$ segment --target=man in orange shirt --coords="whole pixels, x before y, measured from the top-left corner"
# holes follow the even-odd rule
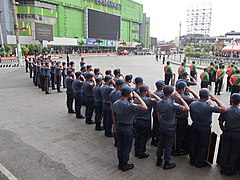
[[[227,80],[227,84],[226,91],[231,91],[231,85],[229,81],[233,70],[234,65],[232,64],[230,67],[229,65],[226,71],[227,76],[228,74]]]
[[[166,80],[164,80],[166,85],[169,85],[169,83],[171,79],[173,74],[172,69],[170,65],[170,61],[167,61],[167,65],[164,67],[165,79]]]
[[[238,70],[236,70],[234,75],[231,76],[229,81],[232,87],[231,90],[231,95],[235,93],[239,93],[240,91],[239,92],[240,84],[240,71]]]
[[[218,94],[216,95],[220,95],[221,87],[222,89],[223,79],[226,73],[224,69],[225,68],[223,64],[221,67],[221,69],[218,69],[216,73],[216,77],[215,88],[215,95]]]

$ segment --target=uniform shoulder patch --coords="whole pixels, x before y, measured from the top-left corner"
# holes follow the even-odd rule
[[[216,106],[214,104],[210,104],[210,107],[213,108]]]

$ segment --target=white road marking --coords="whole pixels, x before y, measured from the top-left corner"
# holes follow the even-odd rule
[[[0,163],[0,171],[10,180],[18,180],[13,174]]]

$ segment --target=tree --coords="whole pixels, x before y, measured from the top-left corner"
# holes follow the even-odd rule
[[[202,44],[201,47],[200,47],[202,52],[210,52],[212,48],[211,49],[211,45],[207,44]]]
[[[82,49],[83,45],[86,45],[85,41],[81,39],[81,40],[77,42],[81,49],[81,53],[83,53],[83,47]]]
[[[42,50],[42,54],[50,53],[49,52],[49,48],[47,47],[43,47]]]
[[[36,44],[29,44],[28,46],[29,52],[29,54],[33,55],[36,54],[40,53],[40,46]]]
[[[11,51],[11,46],[6,44],[5,46],[5,50],[7,57]]]
[[[217,42],[215,42],[214,47],[214,51],[217,52],[221,52],[223,48],[223,46],[222,46]]]
[[[194,52],[194,48],[191,46],[185,46],[184,49],[184,54]]]
[[[29,53],[29,49],[24,45],[21,46],[21,47],[23,55],[27,55]]]

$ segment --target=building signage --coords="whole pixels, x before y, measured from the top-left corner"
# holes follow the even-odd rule
[[[96,42],[96,39],[88,38],[86,41],[86,45],[89,46],[99,46],[99,43]]]
[[[111,47],[115,47],[116,45],[116,41],[104,40],[104,46]]]
[[[100,4],[101,5],[110,7],[121,10],[121,7],[122,5],[118,3],[108,0],[90,0],[89,1],[97,3],[95,4]]]
[[[52,25],[37,23],[35,23],[35,39],[41,41],[45,40],[49,41],[53,41],[53,27]]]

